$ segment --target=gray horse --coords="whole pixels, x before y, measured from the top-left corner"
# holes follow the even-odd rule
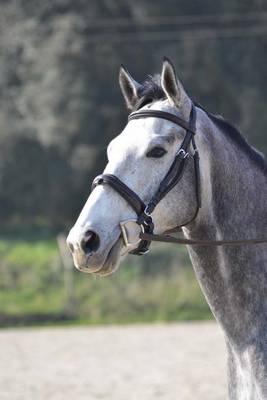
[[[196,275],[207,301],[218,323],[224,331],[228,352],[228,375],[230,400],[267,400],[267,244],[213,247],[187,246]],[[202,205],[193,221],[182,228],[186,238],[215,240],[261,238],[267,236],[267,165],[263,156],[249,145],[236,129],[223,119],[216,117],[196,106],[196,131],[195,140],[200,156],[200,191]],[[99,185],[93,190],[67,239],[76,267],[83,271],[100,275],[106,275],[116,270],[122,259],[137,246],[140,230],[136,222],[136,213],[120,195],[108,185]],[[116,176],[136,193],[144,202],[148,202],[156,191],[171,165],[185,134],[185,130],[169,120],[154,117],[130,120],[123,131],[108,146],[108,163],[104,172]],[[188,122],[192,103],[176,76],[173,65],[165,58],[161,75],[150,78],[142,84],[137,83],[125,68],[121,67],[119,80],[123,95],[130,110],[158,110],[171,113]],[[152,214],[156,233],[161,234],[189,220],[195,215],[197,205],[194,164],[191,157],[180,181],[157,206]],[[132,245],[126,246],[121,233],[122,221],[133,221],[127,228]]]

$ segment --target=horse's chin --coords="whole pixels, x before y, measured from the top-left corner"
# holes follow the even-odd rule
[[[120,236],[108,253],[106,258],[101,268],[100,268],[95,272],[93,272],[94,275],[101,276],[107,276],[115,272],[118,268],[120,264],[123,259],[127,254],[122,237]]]

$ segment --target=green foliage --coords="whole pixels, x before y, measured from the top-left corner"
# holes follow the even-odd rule
[[[73,281],[73,290],[71,294],[66,284],[66,273],[61,264],[55,240],[22,240],[2,239],[0,245],[0,325],[19,323],[37,323],[70,320],[74,322],[99,323],[122,323],[142,321],[171,321],[210,318],[210,313],[208,307],[201,293],[188,260],[185,249],[166,246],[158,246],[153,250],[152,255],[141,258],[130,256],[117,273],[108,278],[98,278],[80,273],[74,269],[68,273]]]
[[[9,240],[0,240],[0,313],[7,314],[34,313],[38,313],[43,311],[48,312],[60,311],[63,305],[62,298],[63,293],[62,282],[62,277],[60,273],[60,262],[55,242],[51,240],[28,242],[25,240]]]

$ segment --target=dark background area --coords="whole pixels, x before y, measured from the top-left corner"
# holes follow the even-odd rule
[[[143,81],[147,75],[161,71],[162,56],[166,55],[175,63],[178,75],[190,95],[201,103],[210,111],[221,114],[233,122],[254,145],[267,154],[266,70],[267,48],[267,3],[261,0],[245,1],[222,0],[218,1],[156,0],[152,1],[105,0],[76,1],[60,0],[49,1],[29,0],[1,0],[0,31],[0,205],[1,233],[56,232],[71,226],[89,193],[91,178],[101,171],[106,161],[105,148],[111,138],[118,134],[125,123],[127,114],[118,85],[118,70],[121,63],[125,64],[137,81]]]

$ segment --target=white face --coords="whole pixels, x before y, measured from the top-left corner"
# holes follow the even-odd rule
[[[108,163],[103,173],[113,174],[133,190],[145,203],[149,201],[158,188],[160,183],[168,171],[175,157],[185,133],[183,129],[169,121],[157,118],[145,118],[130,121],[122,132],[109,144],[107,153],[108,157]],[[75,266],[82,271],[102,275],[107,275],[116,270],[121,261],[132,248],[125,247],[121,234],[120,223],[125,220],[136,219],[136,214],[124,199],[108,185],[100,185],[95,188],[89,197],[79,217],[69,234],[67,241],[73,255]],[[178,185],[159,203],[152,215],[156,233],[161,233],[183,223],[191,214],[195,207],[195,187],[192,163],[189,161],[182,179]],[[173,113],[174,109],[167,100],[156,102],[143,108],[157,109]],[[132,224],[130,229],[131,241],[137,241],[140,232],[138,224]]]

